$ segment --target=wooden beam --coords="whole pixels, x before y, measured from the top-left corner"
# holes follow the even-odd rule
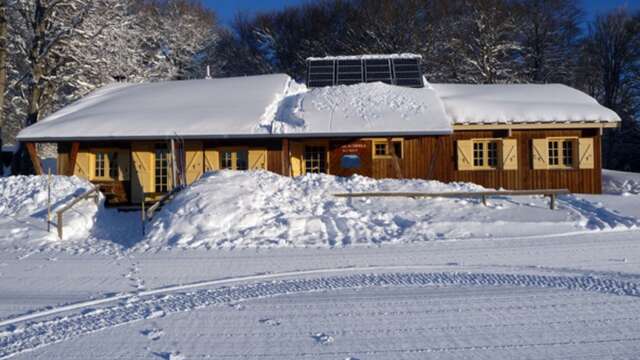
[[[400,179],[403,178],[398,156],[395,151],[395,146],[394,148],[392,138],[387,138],[387,147],[392,159],[392,161],[396,175],[396,177]]]
[[[43,174],[42,165],[39,157],[37,153],[36,144],[32,142],[27,142],[25,145],[28,152],[36,175],[41,175]]]
[[[69,160],[66,171],[65,171],[64,175],[71,176],[73,176],[78,153],[79,152],[80,144],[79,142],[72,142],[71,147],[71,149],[69,155]]]

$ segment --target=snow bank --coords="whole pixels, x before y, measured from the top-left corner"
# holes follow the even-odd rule
[[[564,122],[596,121],[609,122],[619,122],[620,118],[615,112],[598,104],[596,100],[588,95],[576,89],[560,84],[543,84],[476,85],[462,84],[431,84],[444,103],[446,111],[455,123],[463,124],[488,123]]]
[[[411,88],[395,86],[378,82],[315,88],[289,96],[280,102],[277,114],[273,119],[270,132],[274,134],[371,134],[448,134],[452,132],[451,122],[444,110],[444,106],[432,88]]]
[[[482,190],[478,185],[463,183],[446,184],[435,181],[413,180],[376,180],[358,176],[342,178],[325,175],[311,175],[295,178],[283,177],[267,172],[244,172],[222,171],[208,174],[181,193],[159,213],[152,224],[149,237],[139,244],[140,248],[176,247],[199,248],[217,248],[279,246],[344,246],[352,244],[378,244],[386,242],[411,242],[428,240],[524,236],[636,227],[637,220],[615,214],[592,203],[573,196],[561,197],[558,211],[549,210],[547,200],[537,197],[498,197],[491,199],[489,207],[484,207],[478,199],[450,199],[366,198],[352,199],[336,198],[331,195],[338,192],[391,191],[416,191],[433,192]]]
[[[636,173],[608,170],[602,170],[603,182],[603,189],[606,194],[619,194],[627,196],[630,195],[636,195],[640,194],[640,173]]]
[[[0,178],[0,229],[6,229],[0,232],[0,243],[7,245],[14,244],[22,247],[28,243],[39,244],[59,241],[54,232],[46,233],[47,199],[47,176],[11,176],[4,178]],[[87,238],[93,227],[98,209],[94,202],[88,201],[79,204],[73,209],[65,213],[64,226],[65,240],[75,240]],[[75,197],[92,188],[91,184],[87,181],[78,177],[52,176],[51,196],[52,212],[69,202]],[[51,229],[56,229],[54,224]]]

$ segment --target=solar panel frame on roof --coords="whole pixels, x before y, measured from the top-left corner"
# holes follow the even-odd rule
[[[319,87],[337,85],[349,85],[366,82],[382,82],[394,85],[412,87],[424,87],[421,65],[421,60],[419,57],[411,58],[398,58],[391,56],[387,58],[381,57],[356,59],[350,58],[346,59],[342,58],[314,59],[307,60],[307,87]]]

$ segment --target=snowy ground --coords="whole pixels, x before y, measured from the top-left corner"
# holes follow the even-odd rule
[[[631,174],[607,173],[607,187],[619,189],[604,195],[577,195],[560,199],[560,210],[549,211],[544,200],[533,198],[495,199],[488,209],[472,200],[401,200],[390,199],[386,202],[319,203],[321,195],[338,190],[428,190],[477,189],[474,185],[409,182],[336,181],[318,176],[291,182],[258,174],[261,181],[250,183],[232,172],[207,178],[175,200],[192,206],[187,221],[177,226],[177,211],[169,205],[149,227],[152,233],[146,239],[127,227],[137,225],[126,215],[113,213],[88,201],[77,219],[112,216],[97,223],[124,224],[118,229],[85,227],[86,222],[76,223],[87,232],[64,243],[41,235],[38,200],[37,179],[19,179],[26,187],[0,188],[3,197],[23,200],[0,209],[3,247],[0,253],[0,358],[35,359],[107,358],[112,359],[301,359],[387,359],[391,358],[482,359],[518,358],[547,359],[591,358],[604,359],[634,358],[640,351],[640,230],[635,226],[640,216],[640,199]],[[231,228],[224,219],[202,228],[220,214],[250,213],[251,207],[263,209],[258,219],[274,234],[271,242],[249,222],[238,222],[247,228]],[[305,230],[290,237],[276,225],[304,218],[318,217],[318,230]],[[229,182],[230,190],[216,207],[198,199],[213,182]],[[443,225],[442,237],[420,236],[420,222],[435,226],[447,219],[471,230],[456,238],[453,225]],[[322,232],[329,219],[345,219],[355,234]],[[25,219],[33,222],[29,235],[8,234]],[[473,225],[483,219],[497,229],[486,236]],[[387,213],[413,219],[414,223],[383,222]],[[272,185],[255,196],[254,190],[265,184]],[[230,240],[220,242],[224,226]],[[526,225],[541,222],[540,230]],[[58,192],[75,188],[66,184]],[[526,236],[516,236],[520,226]],[[68,245],[74,251],[59,251]],[[378,229],[392,228],[390,234]],[[288,194],[277,194],[286,187]]]

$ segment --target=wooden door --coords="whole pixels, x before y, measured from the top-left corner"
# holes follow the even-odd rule
[[[154,145],[150,143],[132,143],[132,169],[134,173],[131,176],[131,199],[132,203],[141,203],[145,198],[144,194],[154,192]]]

